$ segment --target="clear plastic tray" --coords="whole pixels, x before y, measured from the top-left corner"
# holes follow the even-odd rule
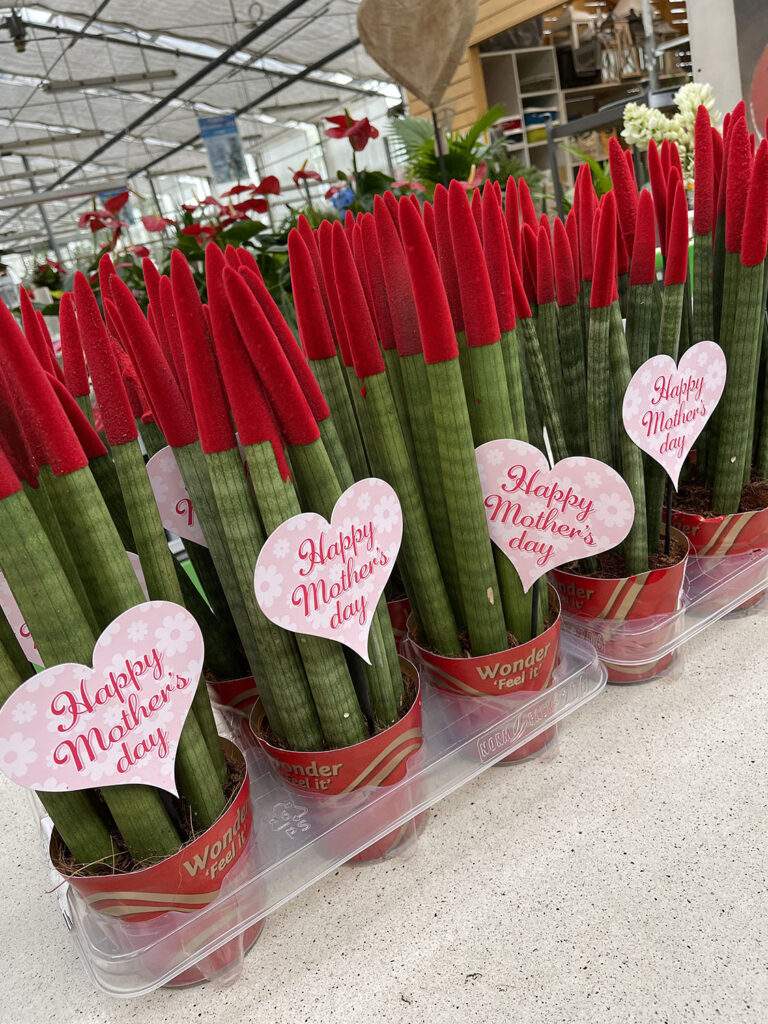
[[[193,913],[170,912],[148,922],[130,923],[94,912],[68,885],[58,885],[59,903],[92,978],[101,989],[117,998],[146,995],[217,953],[220,963],[205,967],[207,978],[223,985],[239,975],[244,946],[238,937],[358,853],[416,819],[431,806],[552,727],[600,693],[606,684],[606,672],[589,643],[569,636],[562,640],[560,661],[551,687],[542,692],[500,697],[460,697],[438,692],[422,680],[424,746],[410,759],[407,777],[393,786],[373,788],[338,797],[319,797],[292,789],[277,777],[255,744],[244,742],[246,722],[234,718],[234,738],[245,751],[250,769],[254,830],[249,846],[226,879],[219,897],[204,909]]]
[[[744,554],[713,557],[702,557],[692,554],[689,558],[681,598],[680,608],[672,614],[625,620],[591,619],[563,613],[563,629],[570,635],[578,636],[592,644],[601,659],[617,670],[650,668],[665,661],[685,644],[725,616],[736,611],[755,612],[762,608],[761,598],[768,590],[768,551],[757,551]]]

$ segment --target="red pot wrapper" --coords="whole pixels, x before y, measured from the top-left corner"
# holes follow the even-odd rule
[[[247,717],[258,698],[258,692],[253,675],[236,679],[223,681],[213,680],[208,680],[209,689],[213,692],[216,703],[241,714]]]
[[[92,910],[130,923],[149,922],[169,912],[192,913],[205,908],[215,900],[226,877],[240,859],[247,847],[252,828],[249,778],[246,770],[240,786],[221,817],[208,829],[173,855],[152,866],[130,872],[107,875],[84,876],[63,873],[60,866],[62,847],[58,834],[54,831],[50,844],[51,859],[57,870]],[[231,967],[256,940],[264,926],[261,921],[169,982],[170,987],[181,987],[206,981]],[[209,940],[211,923],[203,916],[200,922],[198,937],[195,930],[181,938],[185,948],[179,950],[179,958],[193,951],[196,943],[202,946]],[[245,767],[244,757],[232,743],[222,740],[230,759]]]
[[[405,656],[406,652],[407,630],[407,622],[411,612],[411,604],[408,598],[401,598],[387,602],[387,606],[390,620],[392,625],[397,651],[401,656]]]
[[[576,629],[593,644],[607,669],[609,683],[635,683],[654,679],[672,663],[674,652],[654,661],[654,653],[674,636],[676,621],[674,614],[679,610],[688,559],[687,555],[674,565],[623,578],[602,579],[557,569],[552,572],[552,580],[560,596],[564,613],[580,622]],[[622,624],[629,622],[648,623],[648,629],[623,629]],[[649,661],[636,665],[621,664],[624,659],[642,661],[646,654]],[[684,534],[674,531],[680,543],[687,543]],[[612,656],[619,659],[618,663],[610,661]]]
[[[554,592],[549,591],[557,605],[557,614],[554,622],[537,637],[525,643],[494,654],[472,657],[445,657],[421,647],[411,631],[409,640],[431,684],[440,690],[464,697],[509,696],[522,701],[527,694],[540,692],[550,686],[558,658],[561,623],[559,602]],[[526,759],[547,745],[557,732],[552,726],[498,763],[509,764]]]
[[[695,590],[713,586],[717,588],[716,601],[721,605],[758,580],[758,575],[765,576],[765,570],[760,562],[751,569],[750,558],[755,552],[768,550],[768,508],[707,518],[696,513],[673,510],[673,525],[687,536],[694,555],[698,577],[694,584]],[[742,604],[741,608],[746,609],[761,601],[765,595],[764,590]],[[727,578],[737,573],[731,585]]]
[[[346,795],[367,787],[390,786],[406,777],[408,760],[422,745],[422,700],[415,666],[401,657],[400,661],[404,675],[415,688],[415,696],[409,709],[398,722],[379,733],[359,743],[346,747],[314,752],[291,751],[275,745],[268,740],[268,724],[260,702],[253,707],[250,720],[252,734],[283,780],[294,789],[330,797]],[[409,823],[365,849],[351,860],[361,862],[378,860],[390,853],[403,838],[414,833],[414,822]]]

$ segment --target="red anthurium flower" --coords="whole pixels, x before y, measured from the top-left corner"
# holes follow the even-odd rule
[[[200,201],[199,206],[202,207],[213,205],[213,206],[222,207],[223,204],[219,200],[212,196],[208,195]]]
[[[281,190],[279,179],[273,175],[269,175],[262,180],[259,184],[250,187],[250,191],[255,194],[266,195],[279,195]]]
[[[304,161],[304,162],[299,169],[293,172],[292,179],[294,184],[298,185],[303,181],[307,181],[311,180],[318,181],[322,180],[321,176],[317,171],[307,168],[308,161]]]
[[[107,226],[112,226],[114,219],[108,211],[101,209],[97,209],[87,211],[81,214],[78,219],[78,228],[89,227],[93,233]]]
[[[129,251],[134,255],[140,258],[150,257],[150,250],[146,246],[142,245],[136,245],[131,247]]]
[[[172,219],[155,215],[146,215],[142,217],[142,223],[147,231],[161,231],[170,226],[175,226],[175,223]]]
[[[368,118],[354,120],[345,110],[344,114],[325,118],[334,127],[326,128],[325,134],[330,138],[339,139],[347,138],[355,151],[359,152],[365,149],[370,140],[379,137],[379,131],[370,122]]]
[[[104,203],[104,208],[110,213],[115,214],[121,210],[126,204],[129,198],[129,190],[125,190],[107,199]]]
[[[268,203],[266,199],[260,199],[252,197],[241,202],[234,204],[234,211],[244,212],[253,211],[259,213],[267,212],[268,208]]]
[[[340,186],[333,185],[325,192],[324,198],[329,200],[339,192],[342,190]]]
[[[181,210],[186,213],[190,213],[194,212],[198,208],[197,204],[185,203],[181,205]]]
[[[237,184],[222,193],[222,198],[227,198],[243,194],[251,191],[253,186],[244,184]]]

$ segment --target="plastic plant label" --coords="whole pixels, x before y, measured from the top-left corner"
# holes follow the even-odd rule
[[[394,566],[402,538],[403,520],[400,502],[393,488],[382,479],[368,478],[355,483],[337,500],[330,523],[318,513],[302,513],[284,522],[267,538],[257,561],[254,578],[256,600],[267,618],[281,627],[294,632],[336,640],[353,650],[368,662],[368,638],[376,606]]]
[[[676,488],[684,461],[720,400],[725,386],[727,370],[726,358],[720,346],[711,341],[701,341],[685,351],[678,365],[667,355],[655,356],[641,365],[631,379],[623,400],[623,422],[628,435],[637,446],[662,466]]]
[[[175,757],[183,726],[193,701],[203,665],[204,646],[202,634],[193,616],[179,605],[158,600],[137,605],[118,616],[103,632],[94,647],[93,668],[69,662],[48,668],[26,681],[10,696],[0,710],[0,771],[17,784],[39,791],[66,791],[125,784],[147,784],[177,795],[174,776]]]
[[[512,439],[501,439],[478,446],[476,455],[489,531],[492,540],[512,562],[526,591],[548,571],[562,564],[612,549],[628,535],[634,519],[634,505],[630,490],[621,476],[603,462],[585,457],[565,458],[551,469],[544,454],[528,443]]]
[[[166,446],[149,459],[146,468],[159,512],[162,524],[166,529],[182,538],[207,547],[205,538],[190,497],[170,446]]]
[[[42,660],[20,609],[11,591],[5,576],[0,571],[0,608],[5,616],[24,655],[33,665],[42,666]]]

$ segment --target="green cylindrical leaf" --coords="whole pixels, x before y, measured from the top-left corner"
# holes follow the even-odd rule
[[[436,447],[434,420],[426,368],[422,354],[417,354],[401,357],[401,373],[405,400],[413,438],[417,471],[430,528],[439,564],[456,621],[460,623],[464,621],[460,600],[460,591],[454,544],[445,507],[439,462],[435,455]]]
[[[185,607],[176,565],[168,546],[138,442],[132,441],[125,444],[113,445],[112,454],[150,600],[169,601]],[[193,707],[194,723],[187,719],[179,749],[181,757],[180,776],[181,791],[190,801],[200,821],[207,820],[207,812],[219,799],[211,824],[224,808],[223,786],[227,771],[208,695],[205,681],[201,679],[197,684]],[[198,729],[209,753],[206,760],[202,751],[197,751],[198,736],[194,724]],[[195,770],[186,770],[187,761]]]
[[[721,401],[717,451],[713,489],[713,511],[717,514],[729,514],[738,511],[743,484],[745,459],[752,457],[749,445],[753,399],[763,326],[763,264],[750,267],[740,266],[735,317],[730,323],[723,317],[723,340],[727,343],[728,373],[725,389]]]
[[[367,682],[374,723],[377,729],[383,729],[397,721],[402,709],[405,692],[390,622],[385,602],[381,599],[377,607],[369,637],[369,654],[371,666],[359,661]],[[322,442],[320,438],[311,444],[293,446],[290,450],[291,464],[294,470],[303,510],[316,512],[330,521],[336,503],[341,494],[340,486]]]
[[[648,570],[648,533],[646,519],[646,501],[642,452],[634,443],[625,430],[621,428],[620,439],[621,473],[631,492],[635,508],[635,516],[631,530],[623,545],[626,567],[628,574],[642,573]],[[614,391],[614,407],[619,411],[632,376],[619,305],[615,303],[611,306],[610,349],[611,379]]]
[[[561,421],[564,421],[564,408],[563,375],[558,334],[557,306],[554,301],[539,305],[536,323],[536,330],[542,354],[552,390],[556,406],[560,414]]]
[[[238,449],[205,455],[219,519],[245,612],[250,622],[252,642],[244,639],[249,660],[254,659],[254,675],[272,728],[292,750],[319,750],[324,748],[324,739],[305,673],[292,635],[268,621],[256,602],[254,588],[254,569],[264,540],[264,536]]]
[[[353,682],[341,646],[333,641],[297,633],[296,640],[327,746],[333,748],[347,746],[361,741],[369,736],[365,720],[360,708]],[[283,478],[277,464],[271,442],[246,447],[245,453],[262,521],[267,534],[271,534],[279,525],[302,511],[291,480]]]
[[[561,406],[561,419],[568,442],[570,452],[574,455],[583,456],[588,453],[589,444],[585,414],[586,404],[586,367],[584,359],[584,344],[581,333],[581,318],[578,302],[559,308],[560,355],[563,379],[563,393],[564,399]]]
[[[613,465],[611,425],[614,421],[614,404],[610,378],[610,333],[611,315],[610,308],[601,308],[590,309],[588,348],[587,404],[588,431],[590,456],[609,465]]]
[[[441,468],[445,501],[455,545],[457,563],[471,650],[474,656],[507,649],[508,639],[484,508],[469,417],[460,368],[455,359],[427,366],[436,432],[437,452]]]
[[[345,451],[355,479],[363,479],[370,475],[367,458],[355,410],[350,395],[349,387],[345,379],[345,373],[336,357],[326,359],[309,361],[331,411],[332,418]],[[327,453],[332,457],[333,451]],[[336,469],[338,477],[340,471]]]
[[[546,428],[555,463],[567,457],[569,453],[559,412],[554,396],[532,318],[524,318],[518,321],[518,337],[522,340],[529,379],[543,425]]]
[[[657,300],[658,287],[655,283],[630,286],[628,292],[626,337],[632,374],[655,352],[660,326],[661,303]]]
[[[22,491],[0,501],[0,566],[30,629],[44,663],[49,666],[65,662],[90,664],[95,638],[44,531]],[[78,864],[111,863],[114,853],[112,838],[85,792],[68,794],[47,793],[38,795]],[[162,806],[158,808],[156,790],[144,799],[144,787],[124,787],[126,799],[110,800],[112,789],[104,791],[105,799],[134,859],[147,857],[146,848],[153,847],[152,857],[174,853],[181,843]]]
[[[510,405],[512,413],[514,428],[514,437],[520,440],[528,441],[528,429],[525,400],[524,383],[522,371],[522,361],[517,330],[501,333],[501,344]]]
[[[396,491],[402,507],[404,524],[401,557],[405,563],[407,579],[411,589],[409,595],[429,645],[436,652],[449,656],[458,656],[460,649],[458,630],[440,569],[419,484],[410,461],[387,376],[381,374],[365,378],[364,414],[367,414],[372,432],[377,438],[384,477]]]

